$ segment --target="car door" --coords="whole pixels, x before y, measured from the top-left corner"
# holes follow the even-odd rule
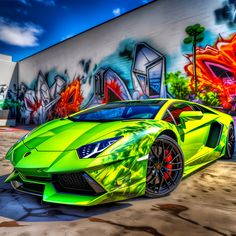
[[[185,122],[184,127],[181,123],[180,118],[180,114],[184,111],[193,111],[197,108],[186,102],[175,102],[170,105],[162,119],[175,125],[179,133],[181,138],[180,142],[181,142],[180,146],[184,154],[186,164],[192,162],[199,157],[199,152],[204,157],[205,145],[207,140],[210,127],[212,120],[214,115],[212,114],[203,113],[203,117],[199,119],[193,119]]]

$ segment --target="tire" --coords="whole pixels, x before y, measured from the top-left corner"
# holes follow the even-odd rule
[[[227,137],[226,148],[224,158],[227,159],[232,159],[233,157],[234,152],[235,140],[234,125],[232,124],[230,124],[228,131]]]
[[[175,140],[168,136],[164,135],[160,135],[155,141],[151,148],[148,159],[148,165],[146,179],[146,189],[145,196],[152,198],[156,198],[165,196],[169,194],[177,187],[181,180],[183,175],[184,165],[184,161],[183,154],[178,144]]]

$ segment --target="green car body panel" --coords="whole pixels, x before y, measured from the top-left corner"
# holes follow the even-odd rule
[[[44,201],[58,203],[87,206],[122,200],[138,196],[144,195],[146,187],[146,178],[148,159],[151,147],[158,136],[163,133],[172,135],[180,147],[184,155],[184,177],[201,167],[219,158],[225,154],[228,130],[229,126],[233,121],[232,117],[216,110],[206,107],[210,113],[204,113],[202,117],[198,117],[194,119],[185,120],[184,125],[175,125],[162,119],[168,107],[172,104],[178,102],[184,102],[191,105],[196,103],[171,99],[163,99],[166,101],[159,111],[154,119],[145,119],[127,120],[107,122],[75,122],[67,118],[54,120],[42,125],[37,128],[23,139],[16,143],[7,153],[6,159],[10,160],[15,170],[9,175],[5,182],[17,181],[23,183],[33,184],[37,186],[43,186],[43,190],[39,190],[38,194],[42,195]],[[66,193],[57,190],[52,180],[52,176],[68,173],[77,173],[79,172],[84,174],[99,186],[100,194],[92,195],[88,194]],[[77,151],[81,146],[115,137],[121,137],[119,139],[94,158],[80,159]],[[217,146],[213,148],[206,145],[208,138],[211,125],[214,121],[222,125],[222,127]],[[37,189],[32,191],[37,195]]]

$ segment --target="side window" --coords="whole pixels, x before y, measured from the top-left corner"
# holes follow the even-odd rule
[[[169,108],[169,110],[171,114],[175,120],[176,124],[179,125],[180,123],[180,117],[179,119],[180,114],[184,111],[193,111],[193,108],[187,104],[185,103],[176,103],[172,104]]]
[[[167,122],[171,123],[175,125],[175,122],[172,117],[169,111],[167,110],[164,115],[162,119],[163,120]]]
[[[215,114],[215,113],[211,111],[204,107],[197,105],[194,104],[193,106],[194,110],[201,111],[202,113],[206,113]]]
[[[194,104],[194,105],[191,106],[193,107],[194,111],[201,111],[202,113],[202,110],[200,106]]]

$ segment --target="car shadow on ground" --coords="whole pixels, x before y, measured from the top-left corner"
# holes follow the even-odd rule
[[[9,183],[3,183],[7,176],[0,176],[0,216],[4,217],[9,218],[16,221],[35,222],[61,221],[70,221],[77,220],[90,217],[101,214],[126,208],[132,205],[132,204],[124,202],[114,203],[96,206],[90,207],[69,206],[65,205],[54,204],[43,202],[41,197],[39,197],[19,192],[14,190]]]

